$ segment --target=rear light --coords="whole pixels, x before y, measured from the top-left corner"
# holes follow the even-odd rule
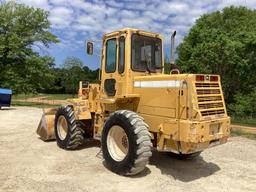
[[[218,76],[210,76],[210,81],[218,81]]]
[[[196,75],[196,81],[204,81],[204,77],[205,79],[204,75]]]

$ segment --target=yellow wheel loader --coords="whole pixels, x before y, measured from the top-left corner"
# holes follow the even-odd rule
[[[86,82],[80,82],[78,98],[68,100],[69,104],[55,109],[46,109],[41,120],[37,131],[43,140],[47,140],[56,138],[58,146],[64,149],[76,149],[88,138],[93,138],[101,141],[103,156],[107,165],[113,172],[123,175],[133,175],[143,171],[152,154],[152,148],[161,151],[176,153],[179,157],[190,157],[199,155],[201,151],[209,147],[225,143],[230,133],[230,119],[227,114],[220,80],[220,76],[211,74],[180,74],[178,68],[174,67],[169,74],[164,74],[163,68],[164,60],[163,37],[159,34],[136,29],[127,28],[103,35],[103,45],[101,55],[100,84],[90,84]],[[87,42],[87,54],[93,54],[93,42]],[[172,36],[172,57],[174,62],[174,40],[175,32]]]

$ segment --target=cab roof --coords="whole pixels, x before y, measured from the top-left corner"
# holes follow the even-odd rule
[[[145,31],[145,30],[134,28],[123,28],[118,30],[105,34],[104,34],[103,38],[107,38],[110,37],[115,36],[121,33],[128,33],[128,32],[132,33],[136,33],[143,34],[147,36],[157,37],[162,39],[163,37],[163,36],[157,33]]]

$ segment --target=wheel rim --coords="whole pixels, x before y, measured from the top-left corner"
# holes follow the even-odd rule
[[[59,138],[62,140],[64,140],[66,138],[68,130],[68,124],[66,118],[62,115],[63,116],[59,116],[57,124],[57,129]]]
[[[114,125],[114,126],[110,128],[107,138],[107,146],[109,153],[114,160],[117,161],[122,161],[127,156],[129,149],[129,143],[127,135],[122,127],[118,126],[119,125]]]

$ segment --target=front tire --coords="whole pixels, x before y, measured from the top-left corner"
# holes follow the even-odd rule
[[[76,121],[75,118],[73,110],[70,106],[61,106],[57,111],[55,117],[55,133],[57,144],[60,148],[67,149],[75,149],[79,147],[83,142],[84,141],[83,130]]]
[[[102,146],[103,156],[105,160],[107,166],[114,172],[118,174],[125,175],[134,175],[139,173],[144,170],[147,163],[152,154],[151,151],[152,144],[150,134],[148,130],[148,126],[139,115],[134,112],[126,110],[121,110],[115,112],[109,117],[104,126],[102,134]]]

